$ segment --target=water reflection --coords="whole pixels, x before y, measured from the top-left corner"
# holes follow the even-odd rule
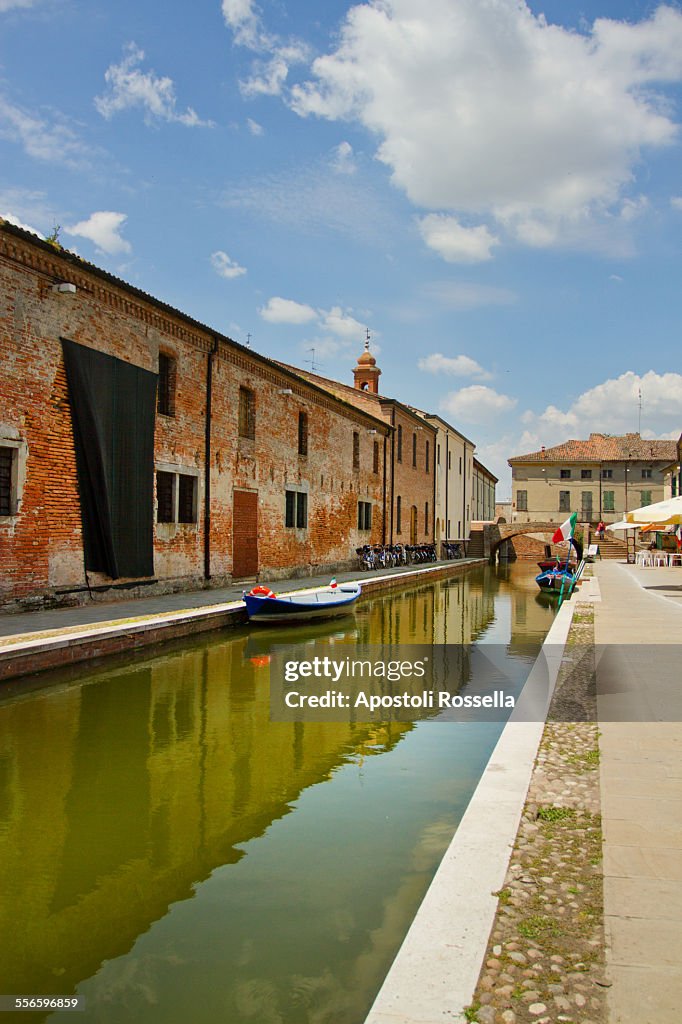
[[[90,1005],[81,1021],[161,1021],[354,1022],[362,1019],[470,795],[496,735],[495,728],[399,723],[269,722],[268,652],[282,630],[232,634],[187,645],[162,655],[115,662],[79,678],[62,672],[58,685],[0,703],[0,992],[85,993]],[[354,620],[286,633],[286,640],[310,638],[328,643],[469,643],[505,625],[508,645],[542,632],[516,579],[489,571],[363,603]]]

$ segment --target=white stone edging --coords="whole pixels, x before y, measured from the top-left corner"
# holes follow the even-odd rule
[[[473,997],[499,901],[493,894],[503,886],[544,727],[546,714],[557,677],[575,605],[567,601],[558,613],[530,673],[514,712],[506,724],[464,815],[364,1024],[443,1024],[444,1020],[465,1021],[463,1012]],[[540,700],[545,713],[534,720],[523,721]]]

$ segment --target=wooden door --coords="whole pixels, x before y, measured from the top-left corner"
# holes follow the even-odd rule
[[[410,542],[413,546],[417,544],[418,529],[417,528],[417,510],[416,506],[411,506],[410,529]]]
[[[235,490],[233,496],[233,578],[256,576],[258,569],[258,491],[241,491]]]

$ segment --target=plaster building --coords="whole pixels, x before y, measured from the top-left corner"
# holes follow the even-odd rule
[[[491,521],[495,519],[495,490],[498,478],[474,457],[473,464],[473,475],[472,496],[473,520],[478,521]]]
[[[602,518],[606,523],[621,521],[626,511],[661,500],[664,495],[664,472],[677,456],[677,443],[673,441],[644,439],[637,433],[614,436],[592,432],[587,440],[570,440],[562,444],[508,459],[512,472],[512,522],[548,521],[561,523],[572,512],[577,511],[580,521],[595,522]]]
[[[351,563],[356,546],[384,539],[388,521],[395,532],[395,509],[389,505],[386,453],[395,432],[381,407],[362,407],[267,359],[55,245],[0,220],[0,603],[73,601],[118,587],[169,589],[214,585],[259,574],[267,580]],[[422,537],[432,491],[426,486],[414,492]],[[405,470],[433,479],[425,470],[431,456],[422,431],[417,444],[419,472],[408,464]],[[416,419],[395,407],[396,424]],[[403,458],[410,460],[412,440],[406,438]],[[409,508],[403,511],[403,536],[410,522]]]
[[[682,495],[682,434],[676,443],[676,455],[673,462],[663,470],[664,480],[664,498],[676,497]]]

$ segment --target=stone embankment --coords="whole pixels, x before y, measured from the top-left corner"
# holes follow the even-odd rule
[[[606,988],[603,914],[602,840],[600,808],[598,727],[596,720],[593,608],[578,603],[504,886],[498,893],[498,909],[472,1005],[465,1010],[466,1019],[484,1024],[603,1024],[606,1018]]]

